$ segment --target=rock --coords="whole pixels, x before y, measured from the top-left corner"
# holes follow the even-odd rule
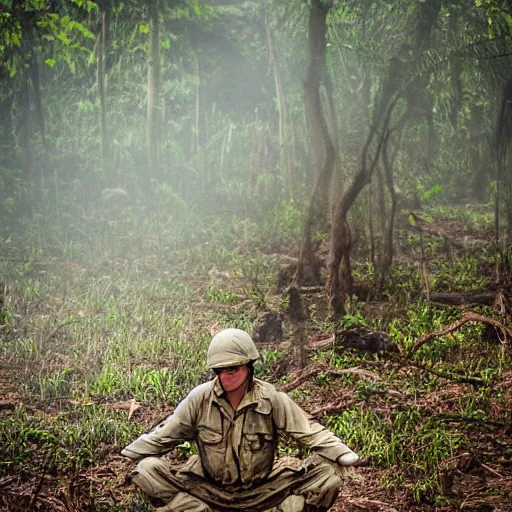
[[[369,331],[362,329],[353,329],[351,330],[347,330],[337,331],[335,334],[335,347],[340,348],[348,348],[370,353],[387,352],[399,352],[398,348],[386,333],[378,331]]]
[[[255,343],[259,343],[275,341],[281,341],[283,338],[283,331],[284,327],[283,322],[283,315],[277,311],[266,311],[258,315],[253,325],[252,337]]]

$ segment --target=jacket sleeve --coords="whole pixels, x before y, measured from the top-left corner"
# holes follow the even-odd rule
[[[197,412],[201,402],[201,397],[195,388],[182,402],[180,402],[172,415],[167,418],[150,432],[142,435],[123,449],[121,454],[132,459],[138,459],[146,456],[155,455],[162,455],[168,452],[183,441],[195,439],[195,426],[197,422]]]
[[[305,413],[289,396],[282,392],[277,392],[273,406],[273,412],[274,420],[279,431],[285,432],[290,435],[302,445],[309,448],[314,452],[331,461],[336,462],[340,456],[354,452],[329,430],[321,424],[310,422]]]

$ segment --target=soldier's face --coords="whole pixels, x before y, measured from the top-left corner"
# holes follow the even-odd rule
[[[231,392],[235,391],[240,388],[245,384],[248,379],[249,373],[249,369],[246,364],[242,366],[232,367],[219,370],[219,378],[223,389],[227,392]]]

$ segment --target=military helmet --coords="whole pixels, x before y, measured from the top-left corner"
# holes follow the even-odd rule
[[[260,356],[258,351],[250,335],[241,329],[229,328],[221,331],[214,336],[210,343],[207,354],[207,363],[208,369],[215,369],[226,368],[232,366],[240,366],[258,360]]]

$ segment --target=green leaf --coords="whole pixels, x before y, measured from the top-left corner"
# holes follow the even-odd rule
[[[437,184],[438,185],[435,185],[430,189],[426,191],[422,194],[422,199],[425,200],[429,200],[440,192],[441,192],[443,188],[441,185]]]
[[[71,2],[80,7],[83,8],[89,13],[93,10],[97,10],[98,9],[98,5],[94,2],[89,0],[71,0]]]
[[[95,2],[91,1],[87,1],[86,4],[86,9],[89,14],[92,10],[98,10],[98,6]]]
[[[507,13],[503,11],[501,13],[502,16],[511,28],[512,28],[512,16]]]
[[[11,40],[16,46],[20,47],[21,45],[21,38],[19,33],[12,33],[11,36]]]
[[[139,25],[139,32],[143,34],[148,34],[149,32],[149,24],[144,22]]]
[[[193,9],[196,15],[196,16],[201,17],[202,15],[202,10],[200,5],[199,0],[193,0],[191,1],[192,7]]]
[[[56,61],[55,59],[46,59],[44,62],[51,68],[55,67]]]
[[[69,46],[71,41],[70,40],[65,33],[61,32],[60,31],[57,35],[58,38],[64,45]]]
[[[90,31],[81,23],[75,21],[71,21],[73,22],[70,22],[69,27],[71,29],[77,30],[83,35],[87,38],[91,39],[95,38],[94,34]]]

